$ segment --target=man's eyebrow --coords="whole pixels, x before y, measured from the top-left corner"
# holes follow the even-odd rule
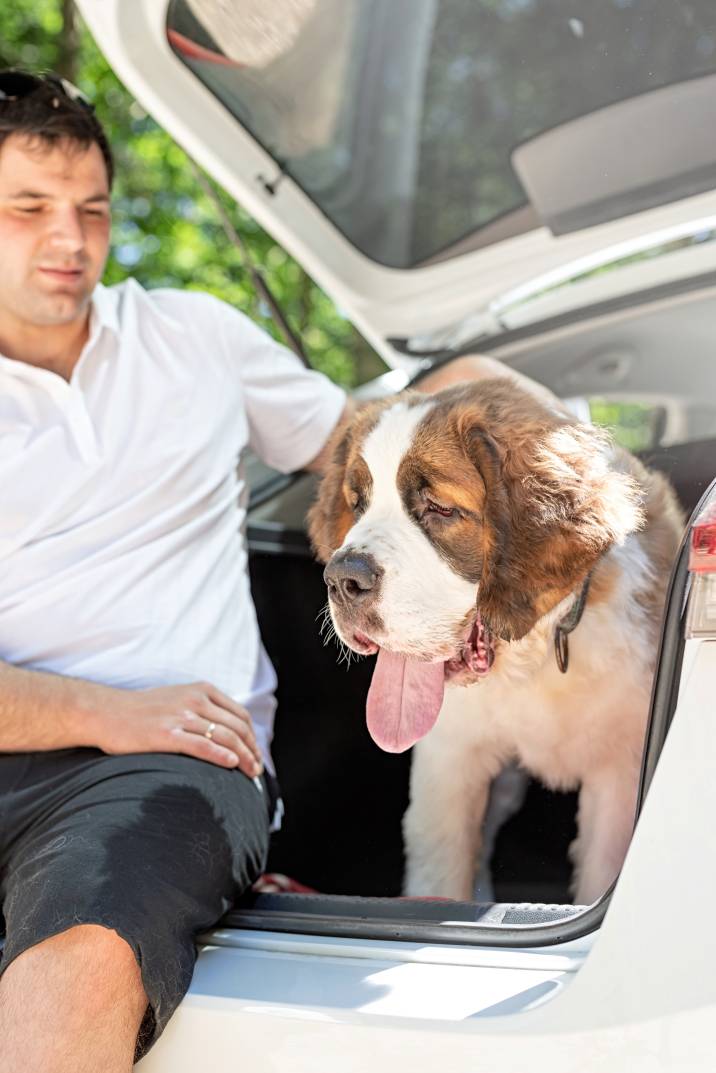
[[[27,189],[11,193],[7,195],[10,199],[21,199],[25,200],[29,199],[42,200],[53,197],[52,195],[31,189]],[[110,198],[107,193],[99,192],[91,195],[82,202],[84,204],[101,202],[109,204]]]

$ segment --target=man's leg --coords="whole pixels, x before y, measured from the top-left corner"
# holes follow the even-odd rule
[[[263,869],[268,846],[269,800],[244,774],[183,756],[164,754],[110,756],[88,749],[33,755],[20,776],[8,781],[8,812],[14,832],[0,870],[7,935],[0,968],[0,1072],[6,1073],[4,1038],[11,1023],[13,1043],[23,1057],[11,1072],[129,1070],[139,1024],[139,1055],[155,1042],[189,986],[195,959],[195,936],[213,926]],[[54,1049],[57,1065],[30,1063],[28,1055]]]
[[[138,1032],[147,1007],[147,1001],[135,956],[129,945],[114,932],[100,926],[86,925],[72,928],[28,949],[14,960],[0,981],[0,1064],[4,1073],[129,1073],[133,1065]]]

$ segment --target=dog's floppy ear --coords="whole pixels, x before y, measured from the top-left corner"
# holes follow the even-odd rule
[[[476,603],[484,620],[498,636],[510,641],[523,637],[541,617],[579,586],[602,555],[613,545],[621,543],[642,524],[639,487],[627,473],[617,470],[612,443],[606,434],[589,426],[554,418],[511,429],[507,420],[497,442],[478,422],[463,434],[465,446],[485,485],[483,570]]]
[[[334,435],[331,460],[327,470],[320,482],[316,499],[308,511],[308,532],[312,546],[317,558],[322,562],[327,562],[331,555],[341,544],[346,534],[353,524],[355,519],[344,496],[343,487],[349,453],[352,442],[352,425],[340,428]]]
[[[328,449],[331,461],[320,483],[316,500],[309,510],[307,518],[309,535],[315,554],[319,560],[326,562],[342,543],[347,533],[356,521],[353,511],[348,504],[344,490],[347,469],[361,466],[360,448],[365,438],[376,424],[384,410],[394,403],[395,396],[360,405],[357,411],[347,424],[340,424],[333,434]],[[363,464],[364,474],[368,474],[367,467]]]
[[[483,619],[497,635],[508,640],[524,634],[531,627],[525,625],[532,615],[532,609],[521,590],[511,586],[509,565],[514,551],[512,507],[504,474],[504,456],[495,441],[481,424],[470,422],[462,431],[467,452],[483,482],[485,490],[485,499],[482,522],[482,572],[479,584],[477,604]]]

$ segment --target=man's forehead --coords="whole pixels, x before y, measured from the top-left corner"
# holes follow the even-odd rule
[[[71,194],[78,199],[108,196],[109,192],[105,162],[98,145],[94,143],[86,147],[77,142],[63,140],[53,144],[38,138],[20,134],[13,134],[8,137],[0,147],[0,196],[6,197],[29,191],[55,196],[67,196]]]

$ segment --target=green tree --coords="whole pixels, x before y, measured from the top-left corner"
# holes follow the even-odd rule
[[[0,66],[21,66],[34,71],[55,70],[77,83],[92,99],[114,149],[117,163],[112,248],[104,280],[111,285],[131,275],[146,287],[168,286],[209,291],[242,310],[280,339],[267,308],[257,300],[240,254],[222,230],[215,206],[203,190],[184,151],[152,120],[115,77],[77,14],[73,0],[5,0],[3,12]],[[294,331],[300,336],[313,365],[347,387],[381,373],[386,366],[297,263],[217,186],[213,187],[265,274]]]

